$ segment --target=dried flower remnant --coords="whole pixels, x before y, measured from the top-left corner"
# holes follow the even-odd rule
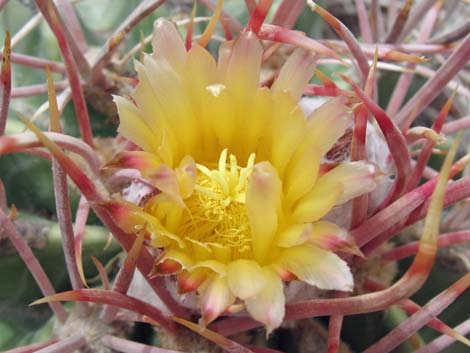
[[[343,163],[325,173],[321,171],[321,159],[349,126],[352,112],[348,98],[335,97],[306,118],[297,103],[314,71],[315,55],[303,49],[297,49],[288,59],[271,87],[259,87],[259,74],[263,49],[257,36],[251,32],[241,33],[237,39],[221,45],[218,62],[201,46],[195,45],[187,53],[182,39],[171,22],[160,20],[156,23],[153,42],[154,54],[145,56],[143,63],[136,63],[140,81],[131,100],[115,96],[121,121],[119,130],[122,135],[142,148],[138,151],[122,151],[108,166],[138,169],[144,180],[156,190],[138,204],[115,202],[113,207],[115,220],[128,232],[144,229],[150,234],[150,245],[162,251],[154,269],[154,275],[176,274],[180,293],[197,291],[204,326],[224,313],[238,310],[242,303],[252,317],[265,324],[269,332],[280,325],[284,316],[283,281],[300,280],[321,289],[351,291],[354,285],[349,266],[335,254],[335,250],[356,251],[354,244],[342,237],[343,232],[335,224],[319,220],[332,208],[373,189],[378,174],[375,167],[363,162]]]

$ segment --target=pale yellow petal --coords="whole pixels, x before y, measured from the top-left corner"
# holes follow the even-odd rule
[[[343,163],[341,164],[324,175],[320,178],[327,178],[333,180],[342,184],[343,191],[336,202],[336,204],[341,204],[361,195],[372,191],[376,186],[376,180],[378,176],[382,175],[378,170],[376,166],[362,161],[357,162]]]
[[[165,59],[176,71],[181,71],[186,58],[187,53],[182,39],[174,23],[171,22],[165,19],[160,18],[154,23],[154,27],[152,39],[152,45],[154,54],[154,57]]]
[[[198,291],[200,295],[199,301],[202,314],[201,324],[205,326],[214,320],[224,312],[228,307],[234,303],[236,298],[229,289],[227,282],[227,278],[214,274],[199,287]]]
[[[282,91],[289,92],[295,100],[300,99],[305,88],[313,75],[315,68],[315,62],[314,55],[305,49],[297,48],[284,64],[272,87],[272,92]]]
[[[294,209],[291,215],[291,222],[296,223],[304,223],[316,221],[327,214],[335,205],[342,192],[342,184],[331,179],[326,178],[324,179],[320,178],[309,193],[300,199]]]
[[[199,88],[216,83],[217,79],[217,72],[216,63],[213,57],[207,50],[196,44],[190,50],[187,57],[185,69],[188,76],[187,78],[189,83],[195,87]]]
[[[266,325],[267,335],[269,335],[275,328],[279,327],[283,320],[285,312],[285,300],[283,290],[283,284],[281,280],[275,272],[268,268],[263,268],[264,280],[264,288],[254,296],[245,300],[245,304],[248,311],[254,319]]]
[[[228,284],[230,289],[234,295],[243,300],[251,297],[257,294],[264,286],[264,279],[263,270],[257,262],[251,260],[239,259],[228,264],[227,269],[227,274]]]
[[[118,130],[123,136],[132,141],[146,151],[153,152],[158,152],[158,140],[153,131],[142,118],[142,113],[130,102],[123,98],[118,96],[114,96],[114,102],[116,103],[120,119],[120,124]]]
[[[221,82],[225,82],[225,80],[230,61],[231,54],[233,49],[234,41],[225,41],[220,44],[218,53],[217,68],[218,81]]]
[[[265,161],[257,164],[253,168],[252,173],[248,182],[246,197],[246,205],[250,226],[252,233],[252,246],[255,259],[262,263],[269,251],[270,246],[277,230],[278,222],[278,211],[280,206],[282,186],[276,171],[270,163]]]
[[[147,124],[150,130],[156,134],[155,143],[158,147],[159,155],[164,163],[172,167],[175,156],[178,152],[178,145],[173,131],[166,122],[163,111],[158,101],[154,91],[151,85],[149,76],[146,69],[142,63],[135,61],[135,68],[138,74],[139,82],[136,89],[132,95],[132,97],[141,113],[141,117]]]
[[[331,290],[350,291],[353,289],[353,278],[350,270],[347,264],[335,254],[329,251],[326,251],[310,245],[301,245],[286,249],[282,252],[276,262],[286,270],[296,275],[300,280],[317,287],[321,289]]]
[[[350,125],[352,116],[352,109],[346,106],[345,103],[346,99],[343,97],[337,97],[328,101],[311,113],[312,114],[308,117],[307,126],[308,131],[307,133],[309,141],[314,141],[319,148],[322,155],[328,151],[344,133],[347,127]]]

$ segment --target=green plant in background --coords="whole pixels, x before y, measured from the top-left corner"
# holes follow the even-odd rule
[[[470,178],[464,170],[469,165],[468,66],[470,39],[465,1],[320,2],[291,0],[227,1],[49,1],[21,2],[0,0],[1,29],[5,32],[0,88],[0,280],[0,348],[11,352],[150,351],[309,352],[460,352],[469,343],[470,322],[468,309],[470,216]],[[27,306],[47,302],[54,315],[42,305]]]

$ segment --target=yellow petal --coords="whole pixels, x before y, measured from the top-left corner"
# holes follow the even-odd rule
[[[186,242],[191,245],[191,252],[196,261],[203,261],[208,260],[213,258],[213,253],[210,247],[203,243],[193,239],[189,238],[185,238]]]
[[[305,133],[305,118],[301,110],[291,99],[286,93],[273,96],[274,106],[273,115],[270,120],[270,124],[272,124],[271,161],[278,171],[279,175],[282,177],[286,168],[294,153],[304,139]]]
[[[310,223],[305,224],[294,224],[290,225],[279,232],[277,236],[277,240],[276,244],[281,247],[291,247],[295,245],[299,245],[306,241],[310,235],[312,231],[312,224]]]
[[[218,84],[206,87],[206,105],[204,109],[204,116],[203,121],[207,121],[206,125],[209,125],[213,132],[212,132],[219,146],[225,148],[232,144],[233,135],[235,130],[236,118],[234,111],[234,102],[231,93],[224,85]]]
[[[255,259],[262,263],[269,251],[270,246],[277,229],[278,223],[278,211],[280,206],[281,194],[281,183],[276,171],[270,163],[265,161],[257,164],[254,167],[248,183],[246,195],[246,205],[250,226],[252,233],[252,241],[253,251]]]
[[[292,159],[287,170],[285,185],[285,201],[288,205],[292,204],[311,190],[316,182],[320,166],[320,160],[321,156],[319,148],[314,143],[304,148],[299,149]]]
[[[199,150],[191,151],[194,157],[196,154],[215,148],[211,143],[213,141],[212,126],[212,122],[204,111],[211,108],[208,105],[206,87],[215,84],[217,79],[216,63],[213,57],[205,49],[198,45],[194,45],[189,52],[187,58],[185,68],[185,73],[182,77],[184,81],[194,113],[198,120],[199,128],[201,132],[198,142],[198,146]]]
[[[266,325],[267,335],[271,333],[273,329],[279,327],[284,317],[285,311],[285,301],[282,281],[274,271],[268,268],[263,268],[264,282],[264,288],[254,296],[245,300],[245,304],[248,311],[254,319]]]
[[[357,162],[343,163],[322,176],[321,179],[326,178],[333,180],[342,184],[343,191],[336,202],[336,204],[341,204],[361,195],[372,191],[376,186],[376,181],[377,177],[382,175],[378,170],[376,166],[360,161]]]
[[[200,294],[199,300],[202,314],[201,324],[205,326],[214,320],[230,306],[233,304],[236,298],[229,289],[227,282],[227,278],[214,274],[201,285],[198,290]]]
[[[227,266],[224,264],[216,260],[207,260],[203,261],[199,261],[192,266],[192,270],[198,269],[200,268],[204,268],[208,269],[221,276],[226,276],[227,270]]]
[[[264,279],[263,270],[257,262],[243,259],[239,259],[228,264],[227,269],[227,274],[228,284],[230,289],[234,295],[243,300],[251,297],[257,294],[264,286]]]
[[[320,178],[314,186],[312,190],[299,200],[292,213],[291,218],[291,222],[296,223],[304,223],[316,221],[328,213],[333,208],[336,203],[338,198],[342,192],[342,184],[328,178]]]
[[[315,68],[315,61],[314,56],[311,52],[300,48],[295,50],[293,54],[288,59],[283,66],[271,89],[274,92],[280,91],[289,92],[295,100],[300,99],[305,88],[313,75]]]
[[[253,97],[252,108],[252,114],[246,114],[241,123],[244,127],[235,131],[239,151],[235,150],[233,152],[240,155],[240,159],[247,158],[252,153],[257,153],[260,146],[260,141],[265,134],[268,126],[268,122],[271,118],[273,114],[273,103],[271,93],[267,87],[257,89]]]
[[[311,113],[307,120],[308,137],[308,141],[315,141],[320,150],[320,154],[323,155],[329,150],[344,133],[351,122],[352,110],[345,105],[345,97],[337,97],[328,101]]]
[[[185,67],[187,75],[188,83],[193,87],[188,87],[194,89],[204,87],[216,83],[217,79],[217,72],[216,63],[212,55],[205,49],[198,45],[194,45],[189,52],[186,61],[186,65]]]
[[[154,54],[154,57],[166,59],[165,60],[176,70],[180,72],[185,61],[187,54],[183,41],[175,25],[171,22],[165,19],[160,18],[154,23],[154,27],[152,39],[152,45]]]
[[[158,138],[154,135],[153,131],[142,118],[141,112],[129,101],[119,96],[114,96],[114,102],[116,103],[120,119],[120,124],[118,130],[123,136],[132,141],[146,151],[154,152],[158,152]]]
[[[158,146],[158,153],[164,163],[172,167],[174,158],[178,153],[178,145],[173,131],[166,122],[163,111],[160,105],[150,82],[151,80],[144,65],[136,60],[135,64],[135,68],[138,74],[139,82],[136,89],[132,95],[132,97],[141,112],[140,118],[145,121],[149,128],[156,136],[154,139],[154,143]],[[138,141],[132,140],[134,143],[138,144]]]
[[[156,105],[160,114],[159,118],[165,120],[165,125],[172,130],[181,149],[184,154],[188,154],[194,150],[196,145],[196,136],[199,130],[188,96],[185,92],[182,76],[175,71],[166,61],[157,61],[149,56],[144,56],[144,64],[151,87],[154,93],[154,97]]]
[[[350,270],[347,264],[335,254],[329,251],[326,251],[310,245],[301,245],[286,249],[282,252],[276,262],[286,270],[293,273],[301,280],[307,283],[322,289],[332,290],[351,291],[353,288],[353,278]]]

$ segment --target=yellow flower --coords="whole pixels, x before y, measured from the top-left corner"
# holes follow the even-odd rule
[[[168,21],[157,21],[153,41],[154,54],[145,56],[143,63],[136,62],[139,84],[131,100],[115,96],[120,118],[119,132],[142,149],[138,151],[123,151],[113,162],[116,166],[138,168],[144,180],[156,190],[142,199],[139,205],[128,203],[116,217],[123,228],[132,233],[144,228],[150,235],[150,245],[161,250],[162,255],[156,264],[156,274],[177,274],[180,292],[197,290],[203,325],[209,323],[225,312],[230,312],[242,304],[253,318],[265,324],[269,332],[280,325],[284,316],[284,281],[299,280],[322,289],[348,291],[353,289],[353,280],[349,267],[332,251],[353,249],[345,231],[334,224],[321,220],[332,208],[374,188],[376,174],[374,168],[363,162],[343,163],[326,173],[320,170],[321,159],[351,123],[351,109],[343,97],[333,98],[306,118],[297,103],[314,72],[315,58],[313,53],[297,48],[286,62],[271,87],[260,87],[259,80],[263,49],[261,41],[253,33],[243,33],[234,41],[221,44],[217,61],[203,48],[195,44],[188,53],[175,27]]]

